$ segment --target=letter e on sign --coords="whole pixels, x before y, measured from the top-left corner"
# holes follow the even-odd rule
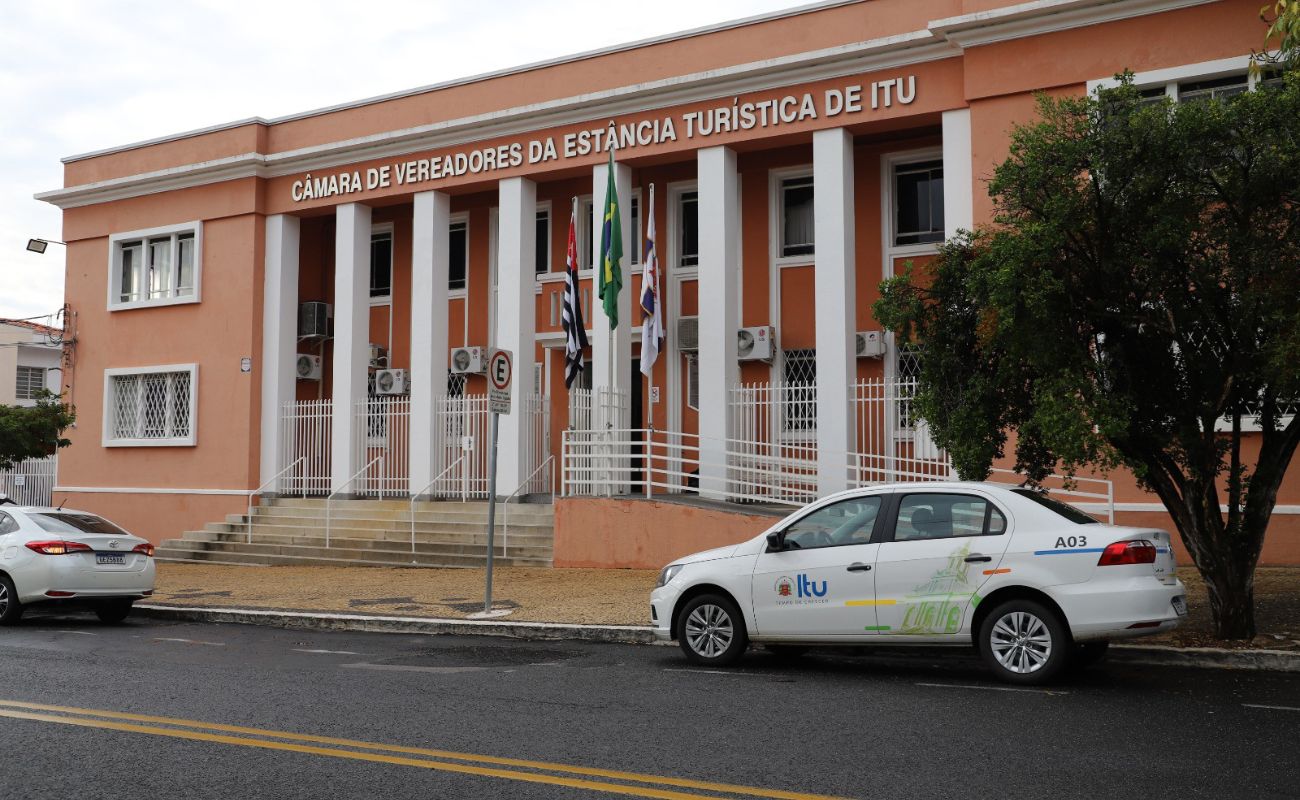
[[[499,414],[511,414],[512,355],[510,351],[504,350],[493,350],[490,356],[488,366],[489,412]]]

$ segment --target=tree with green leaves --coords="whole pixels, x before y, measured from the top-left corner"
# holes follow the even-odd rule
[[[1292,67],[1300,66],[1300,0],[1277,0],[1261,9],[1260,17],[1268,27],[1265,39],[1265,53],[1276,50],[1276,55],[1263,56],[1264,60]]]
[[[1012,446],[1017,468],[1036,483],[1058,469],[1070,475],[1083,467],[1126,468],[1163,502],[1205,582],[1218,637],[1232,639],[1254,637],[1253,576],[1282,480],[1300,439],[1300,72],[1277,86],[1233,97],[1176,104],[1144,101],[1125,75],[1118,86],[1078,98],[1039,98],[1040,121],[1014,129],[1009,157],[996,168],[989,190],[995,201],[994,225],[949,241],[924,276],[909,271],[884,283],[875,311],[882,323],[924,346],[917,405],[961,476],[979,479]]]
[[[63,437],[63,432],[75,422],[75,411],[52,393],[44,392],[37,400],[36,405],[29,407],[0,405],[0,470],[9,469],[23,460],[43,457],[54,454],[58,449],[69,445],[70,441]]]

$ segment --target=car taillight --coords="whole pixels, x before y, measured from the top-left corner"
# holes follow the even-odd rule
[[[146,543],[142,543],[133,548],[132,552],[144,554],[147,557],[152,557],[154,554],[155,548],[152,544]]]
[[[1157,552],[1155,546],[1148,540],[1132,540],[1112,543],[1103,550],[1098,562],[1098,566],[1147,564],[1155,562]]]
[[[58,540],[27,542],[26,547],[38,553],[48,555],[61,555],[79,552],[92,552],[92,547],[83,543]]]

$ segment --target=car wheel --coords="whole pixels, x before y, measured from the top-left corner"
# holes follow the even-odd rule
[[[1040,684],[1050,681],[1067,663],[1072,647],[1066,626],[1057,614],[1042,604],[1031,600],[1010,600],[996,607],[981,623],[979,635],[979,651],[993,672],[1004,681],[1020,684]]]
[[[127,601],[117,601],[102,603],[96,607],[95,612],[100,620],[106,624],[120,624],[131,614],[133,601]]]
[[[1107,654],[1110,643],[1106,641],[1095,641],[1076,644],[1073,653],[1072,664],[1075,668],[1082,669],[1093,665],[1104,659]]]
[[[0,575],[0,625],[9,626],[19,622],[23,614],[23,606],[18,600],[16,590],[12,581],[8,576]]]
[[[679,627],[679,644],[688,659],[693,663],[711,666],[722,666],[732,664],[740,658],[749,643],[743,618],[739,610],[731,600],[720,595],[708,594],[691,599],[681,611]]]

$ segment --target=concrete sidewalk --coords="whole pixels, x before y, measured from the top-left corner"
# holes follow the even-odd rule
[[[257,624],[291,628],[437,634],[493,635],[527,639],[568,639],[628,643],[650,643],[655,640],[648,622],[648,598],[657,575],[655,571],[500,568],[494,574],[494,608],[511,612],[502,619],[474,620],[469,616],[483,610],[484,569],[404,569],[352,567],[277,567],[159,564],[156,595],[138,608],[155,617],[191,621]],[[1142,664],[1270,670],[1300,672],[1300,653],[1294,640],[1266,634],[1233,647],[1200,646],[1200,636],[1191,641],[1176,634],[1142,639],[1112,647],[1112,658]],[[1204,615],[1188,583],[1194,617]]]

